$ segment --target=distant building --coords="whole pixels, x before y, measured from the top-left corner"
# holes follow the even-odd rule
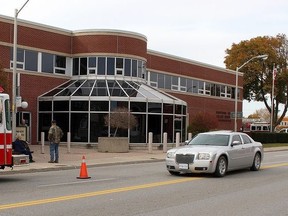
[[[71,132],[71,142],[81,144],[93,143],[97,144],[99,136],[110,136],[114,129],[104,124],[104,116],[112,112],[116,107],[127,107],[138,120],[138,126],[129,130],[119,132],[118,136],[128,136],[131,145],[147,144],[147,132],[154,132],[154,143],[161,143],[163,131],[168,133],[168,142],[174,142],[176,133],[180,131],[182,142],[187,138],[187,127],[192,116],[200,112],[206,112],[216,117],[219,124],[219,129],[234,129],[234,121],[231,116],[235,106],[235,71],[230,70],[151,50],[147,50],[147,38],[143,35],[137,33],[117,30],[100,30],[102,29],[73,31],[58,28],[27,21],[19,20],[18,27],[17,72],[20,84],[17,91],[29,105],[27,109],[19,109],[17,116],[17,127],[24,121],[31,135],[31,143],[40,142],[42,131],[47,133],[51,120],[55,119],[65,132]],[[9,74],[9,81],[12,86],[13,50],[13,18],[0,15],[0,62],[5,72]],[[239,72],[238,111],[242,113],[242,94],[243,76]],[[236,126],[241,127],[241,119]],[[206,51],[210,47],[203,47]]]

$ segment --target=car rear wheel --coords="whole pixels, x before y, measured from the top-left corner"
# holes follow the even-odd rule
[[[225,176],[225,175],[227,171],[227,160],[224,156],[220,156],[220,157],[217,162],[216,169],[214,174],[216,175],[214,176],[221,177]]]
[[[250,170],[254,171],[258,171],[260,169],[261,163],[261,156],[259,152],[257,152],[254,157],[253,163],[250,169]]]

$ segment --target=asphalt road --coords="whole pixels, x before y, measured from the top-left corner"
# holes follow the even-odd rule
[[[44,172],[15,174],[11,175],[0,175],[1,194],[0,209],[0,216],[24,216],[29,215],[52,216],[72,216],[77,215],[86,216],[111,216],[115,215],[136,216],[202,215],[225,215],[229,216],[248,215],[259,216],[268,215],[287,216],[288,194],[288,151],[266,153],[262,169],[258,172],[252,172],[248,170],[243,170],[230,173],[223,178],[216,178],[209,175],[199,175],[171,176],[166,170],[164,162],[111,166],[88,168],[89,179],[76,179],[79,174],[79,169]]]

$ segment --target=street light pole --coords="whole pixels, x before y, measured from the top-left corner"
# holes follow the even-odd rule
[[[14,19],[14,26],[13,45],[13,68],[12,87],[12,139],[14,139],[16,134],[16,115],[17,111],[16,100],[16,92],[17,74],[17,19],[18,15],[28,2],[30,0],[27,0],[20,9],[19,12],[16,8],[15,10]]]
[[[266,60],[268,57],[268,55],[264,54],[266,55],[261,55],[255,56],[250,59],[240,66],[236,68],[236,76],[235,87],[236,85],[235,90],[235,104],[234,113],[235,111],[234,120],[234,130],[236,133],[237,129],[237,120],[238,114],[237,116],[238,109],[237,111],[238,106],[237,108],[238,102],[237,104],[238,100],[238,80],[239,70],[242,68],[251,61],[255,59],[261,59]]]

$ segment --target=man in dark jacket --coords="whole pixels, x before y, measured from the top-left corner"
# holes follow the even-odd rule
[[[14,142],[14,146],[13,144],[14,151],[22,154],[29,155],[29,161],[30,163],[35,162],[33,159],[32,152],[31,152],[29,147],[26,141],[22,140],[22,138],[21,134],[17,134],[16,136],[16,140]]]

